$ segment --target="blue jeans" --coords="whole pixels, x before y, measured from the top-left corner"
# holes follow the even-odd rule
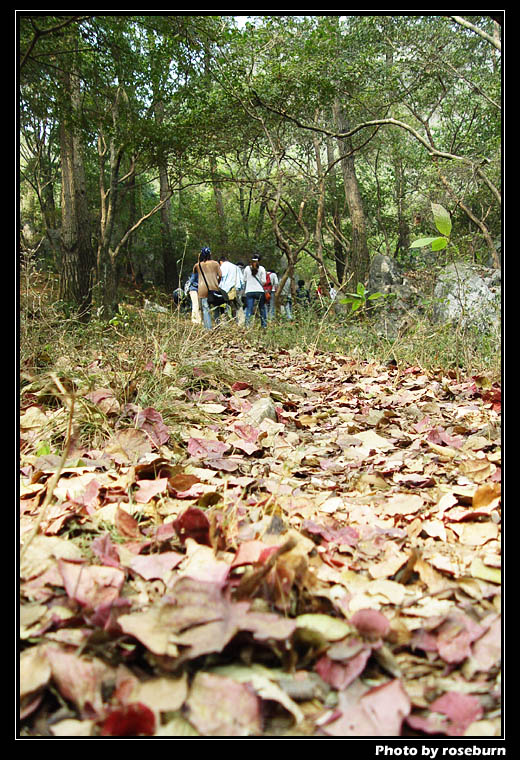
[[[286,317],[288,320],[292,320],[292,299],[291,297],[287,297],[284,305],[283,306],[284,312],[285,310]]]
[[[259,308],[262,327],[267,328],[267,308],[264,293],[256,292],[246,293],[246,303],[245,324],[248,326],[254,313]]]
[[[202,318],[205,329],[212,329],[212,320],[211,316],[209,303],[207,298],[201,298],[200,302],[202,310]]]
[[[270,299],[267,305],[267,308],[268,318],[270,321],[274,319],[275,319],[276,315],[275,302],[275,291],[273,291],[272,290]]]

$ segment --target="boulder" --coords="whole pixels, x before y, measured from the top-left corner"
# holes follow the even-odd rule
[[[367,287],[367,296],[377,292],[382,293],[385,297],[370,302],[370,311],[374,319],[373,327],[377,333],[391,340],[396,338],[404,324],[408,322],[410,311],[416,308],[419,300],[419,293],[417,289],[404,274],[396,260],[382,254],[377,254],[372,258]]]
[[[464,328],[472,328],[484,334],[492,334],[500,331],[501,290],[501,271],[488,269],[484,271],[473,265],[459,262],[447,266],[438,277],[434,292],[435,303],[433,316],[435,321],[442,323],[460,324]]]

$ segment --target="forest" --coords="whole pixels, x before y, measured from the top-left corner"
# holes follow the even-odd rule
[[[443,16],[277,16],[256,18],[215,16],[152,16],[34,17],[20,16],[21,237],[24,250],[38,248],[39,258],[60,275],[60,298],[87,314],[99,300],[113,316],[121,280],[129,274],[172,291],[189,271],[203,245],[236,261],[257,252],[279,274],[296,272],[322,283],[365,282],[373,253],[384,253],[408,265],[411,241],[432,231],[430,202],[441,203],[451,215],[460,256],[500,265],[501,81],[499,24],[490,17],[461,19]]]
[[[206,15],[18,12],[18,276],[20,401],[19,738],[100,737],[396,738],[413,740],[503,738],[501,698],[501,498],[502,42],[505,14]],[[225,310],[210,330],[191,316],[187,281],[207,248],[212,260],[248,265],[254,257],[279,279],[266,320],[242,323]]]

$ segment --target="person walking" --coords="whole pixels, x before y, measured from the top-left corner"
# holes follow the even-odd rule
[[[239,302],[239,296],[241,293],[243,285],[243,279],[242,272],[238,266],[228,260],[227,255],[221,254],[219,261],[222,274],[222,278],[219,284],[220,288],[225,291],[228,297],[228,302],[225,306],[221,308],[224,313],[227,313],[238,322]]]
[[[288,321],[292,321],[293,317],[292,310],[292,281],[290,277],[288,277],[282,289],[282,302],[283,300],[282,308]]]
[[[245,324],[245,276],[244,272],[245,270],[245,266],[243,261],[237,262],[237,267],[239,271],[241,280],[241,284],[239,289],[237,292],[237,322],[239,326],[243,327]]]
[[[302,307],[308,307],[311,303],[309,290],[306,288],[304,280],[298,280],[298,287],[295,294],[296,298],[296,302]]]
[[[263,328],[267,328],[267,309],[266,305],[264,287],[266,280],[266,271],[264,267],[260,265],[260,260],[258,255],[253,255],[251,259],[250,265],[246,266],[244,271],[245,283],[245,295],[246,303],[245,326],[249,326],[253,315],[258,308],[260,314],[261,324]]]
[[[270,270],[266,272],[267,277],[266,284],[263,289],[266,293],[268,320],[271,321],[275,318],[276,314],[275,301],[276,292],[279,285],[279,279],[276,273]],[[270,293],[269,297],[267,297],[267,293]]]
[[[202,321],[198,291],[198,273],[192,272],[188,281],[187,287],[189,296],[191,300],[191,319],[192,323],[201,325]]]
[[[205,329],[212,329],[212,318],[208,298],[209,290],[218,290],[222,274],[219,263],[211,259],[211,250],[207,247],[203,247],[199,255],[198,262],[194,267],[193,272],[198,275],[198,295],[202,310],[202,318]]]

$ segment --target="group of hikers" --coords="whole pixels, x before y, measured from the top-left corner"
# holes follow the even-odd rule
[[[260,255],[252,255],[249,265],[244,265],[242,261],[234,264],[223,254],[216,260],[212,259],[211,250],[207,247],[203,247],[183,290],[178,288],[173,295],[176,304],[191,303],[191,320],[197,324],[203,324],[206,329],[210,329],[223,318],[233,319],[240,325],[249,326],[255,315],[259,314],[262,327],[266,328],[269,321],[275,317],[275,296],[280,284],[277,274],[260,265]],[[288,320],[293,320],[293,305],[291,281],[288,277],[283,288],[281,306],[282,312]],[[303,306],[311,306],[311,296],[303,280],[299,280],[295,295],[297,303]]]

